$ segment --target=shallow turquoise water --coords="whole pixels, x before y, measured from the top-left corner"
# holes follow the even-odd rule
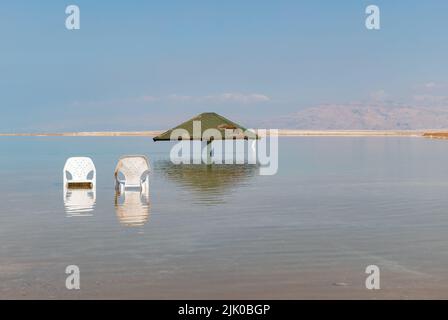
[[[448,181],[448,146],[446,142],[411,138],[281,138],[279,172],[273,176],[260,176],[257,166],[175,166],[169,162],[170,143],[154,143],[149,138],[28,138],[1,138],[0,171],[0,298],[335,298],[379,298],[448,297]],[[90,156],[95,162],[98,178],[95,204],[86,216],[74,214],[64,206],[62,171],[66,158],[79,155]],[[116,205],[113,172],[118,158],[125,154],[143,154],[149,157],[152,168],[149,198],[140,207]],[[365,269],[371,263],[381,268],[381,290],[373,292],[364,289]],[[65,267],[72,264],[79,266],[81,273],[81,291],[70,291],[65,288]]]

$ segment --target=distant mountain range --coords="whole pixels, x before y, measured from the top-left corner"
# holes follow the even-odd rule
[[[378,105],[374,106],[356,105],[324,105],[316,107],[306,108],[288,116],[275,118],[267,123],[262,123],[265,127],[291,129],[324,130],[408,130],[431,129],[444,129],[448,128],[448,107],[421,107],[399,106],[384,106]]]

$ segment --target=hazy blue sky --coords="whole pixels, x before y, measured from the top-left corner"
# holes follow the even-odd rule
[[[0,84],[1,132],[85,130],[137,130],[162,129],[204,111],[215,111],[251,126],[271,117],[288,115],[300,109],[321,104],[343,104],[355,101],[390,100],[411,104],[420,97],[444,98],[448,81],[448,0],[418,1],[391,0],[291,1],[236,0],[206,1],[33,1],[19,0],[0,3]],[[374,3],[381,8],[381,31],[370,31],[365,28],[365,7]],[[81,12],[81,30],[70,31],[65,28],[65,7],[71,4],[79,5]]]

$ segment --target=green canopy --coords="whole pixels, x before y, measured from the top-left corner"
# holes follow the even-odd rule
[[[255,132],[246,131],[247,129],[213,112],[208,113],[202,113],[191,119],[153,138],[154,141],[185,140],[204,140],[208,141],[213,140],[224,140],[229,139],[233,140],[240,139],[257,139],[259,138]],[[220,136],[209,137],[207,134],[211,134],[209,130],[204,137],[204,132],[208,130],[208,129],[214,129],[219,131]],[[200,122],[200,132],[194,132],[193,128],[195,120],[196,121]],[[180,128],[179,132],[184,134],[177,134],[171,138],[172,132]]]

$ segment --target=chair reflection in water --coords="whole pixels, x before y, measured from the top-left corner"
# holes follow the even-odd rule
[[[87,157],[72,157],[67,160],[63,169],[64,199],[65,211],[68,216],[90,216],[94,208],[96,200],[96,169],[92,160]]]
[[[128,190],[126,189],[122,192],[116,189],[115,198],[115,208],[117,216],[121,224],[128,227],[135,227],[142,226],[148,221],[150,212],[150,207],[149,190],[144,191],[140,190]]]
[[[150,168],[148,160],[145,156],[125,156],[120,158],[116,167],[115,172],[116,189],[115,198],[115,207],[118,219],[123,225],[132,227],[144,225],[148,219],[150,210],[149,189],[149,176]]]

